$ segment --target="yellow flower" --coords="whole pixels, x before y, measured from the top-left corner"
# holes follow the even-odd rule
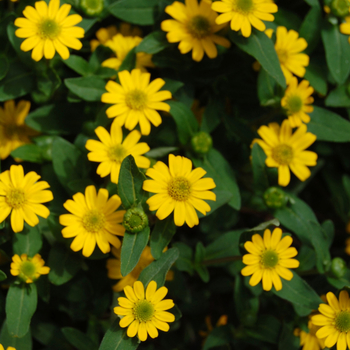
[[[130,36],[126,37],[120,34],[116,34],[116,35],[106,42],[104,45],[110,48],[114,52],[116,56],[108,59],[102,62],[102,66],[107,67],[118,70],[120,66],[126,57],[128,53],[142,41],[142,38],[137,36],[133,37]],[[146,67],[154,67],[152,60],[152,55],[141,52],[136,53],[136,68],[140,68],[142,72],[147,72]]]
[[[6,350],[17,350],[15,348],[10,346],[9,348],[8,346]],[[3,345],[0,344],[0,350],[5,350],[3,346]],[[12,1],[14,0],[10,0]]]
[[[123,134],[121,126],[117,123],[113,121],[111,128],[111,133],[109,134],[106,129],[101,126],[94,130],[101,142],[94,140],[88,140],[85,147],[91,152],[87,154],[90,161],[101,163],[97,169],[97,173],[102,177],[105,177],[111,173],[111,181],[117,184],[118,182],[121,164],[124,158],[131,154],[135,159],[137,166],[141,168],[148,168],[150,165],[150,160],[142,155],[150,150],[150,149],[146,142],[138,143],[141,137],[140,131],[135,130],[128,134],[123,142]]]
[[[64,4],[60,7],[60,0],[51,0],[48,6],[45,1],[39,1],[35,2],[35,8],[27,5],[22,14],[27,18],[17,18],[14,23],[16,26],[21,27],[14,32],[18,38],[27,38],[20,46],[21,50],[26,51],[32,50],[32,57],[35,61],[39,61],[44,56],[48,59],[52,59],[57,51],[60,56],[64,59],[68,59],[70,54],[67,46],[80,51],[82,44],[77,38],[84,38],[84,29],[80,27],[75,27],[75,25],[82,21],[82,17],[78,14],[68,15],[72,5]]]
[[[339,295],[339,301],[332,292],[327,293],[326,297],[327,297],[328,304],[320,304],[318,309],[321,315],[316,315],[312,317],[312,322],[317,326],[323,326],[316,332],[316,336],[321,339],[325,339],[325,346],[329,348],[333,347],[337,342],[337,350],[345,350],[348,344],[350,348],[350,302],[348,292],[343,290]]]
[[[308,80],[303,80],[298,86],[298,81],[296,77],[291,77],[289,85],[285,92],[284,96],[281,101],[281,104],[286,110],[290,124],[292,128],[301,126],[302,122],[307,123],[310,121],[310,116],[306,113],[310,113],[313,111],[313,107],[308,105],[313,103],[314,99],[310,96],[313,94],[314,90],[309,84]]]
[[[322,340],[316,337],[316,333],[320,328],[319,326],[315,326],[310,319],[308,322],[308,327],[309,331],[308,333],[300,329],[296,329],[294,332],[295,335],[300,337],[300,346],[302,346],[302,350],[320,350],[325,348],[324,340]]]
[[[205,53],[211,59],[217,57],[217,51],[216,44],[229,48],[231,43],[225,38],[215,33],[224,27],[220,26],[215,23],[217,15],[211,8],[211,0],[201,0],[199,5],[197,0],[185,0],[185,4],[176,1],[165,8],[165,12],[175,19],[164,20],[161,24],[161,29],[167,32],[167,38],[170,43],[180,42],[178,46],[181,53],[185,54],[192,50],[192,57],[196,62],[201,61]]]
[[[287,31],[286,27],[281,26],[277,27],[276,34],[276,39],[275,48],[281,67],[283,73],[286,79],[288,85],[294,73],[296,75],[303,78],[306,72],[305,68],[309,63],[309,56],[301,52],[307,48],[308,44],[304,38],[299,38],[299,35],[296,31],[292,30]]]
[[[4,108],[0,107],[0,158],[3,159],[7,158],[11,152],[22,145],[30,143],[30,137],[38,135],[38,132],[37,132],[24,124],[25,119],[30,109],[30,102],[22,100],[18,102],[17,107],[14,100],[9,100],[4,103]]]
[[[141,255],[139,261],[131,273],[130,273],[124,277],[121,273],[121,263],[120,258],[121,250],[119,249],[112,248],[112,253],[116,259],[108,259],[107,261],[108,277],[111,279],[121,279],[118,283],[113,286],[113,290],[116,292],[120,292],[127,286],[132,286],[139,276],[143,269],[153,262],[155,260],[151,254],[151,250],[149,246],[146,246]]]
[[[10,271],[13,276],[18,276],[23,282],[28,283],[32,283],[38,279],[41,275],[48,274],[51,268],[44,266],[45,262],[42,258],[40,254],[37,254],[33,257],[28,257],[27,254],[23,254],[20,256],[16,254],[12,258],[13,262],[11,264],[11,269]]]
[[[170,106],[162,101],[172,98],[170,91],[158,91],[165,83],[164,79],[158,78],[150,82],[150,73],[142,73],[140,69],[133,69],[130,74],[127,70],[118,73],[120,84],[113,81],[109,81],[106,86],[107,93],[104,93],[101,98],[102,102],[113,104],[113,106],[109,107],[106,112],[109,118],[116,117],[116,122],[121,126],[125,125],[128,130],[133,130],[139,122],[142,135],[149,135],[151,128],[150,122],[155,126],[159,126],[162,120],[159,114],[156,110],[170,111]]]
[[[190,159],[183,157],[169,154],[169,167],[159,160],[153,167],[147,170],[146,175],[154,180],[144,180],[143,187],[144,190],[155,194],[146,201],[151,211],[157,210],[156,215],[160,220],[166,219],[174,210],[174,217],[175,225],[181,226],[186,222],[189,227],[200,224],[195,208],[204,215],[212,208],[202,199],[216,201],[216,195],[210,190],[216,187],[212,178],[202,178],[207,172],[201,168],[192,169],[192,163]]]
[[[108,41],[112,39],[115,35],[119,33],[123,35],[124,37],[131,36],[142,36],[142,31],[137,27],[133,27],[128,23],[121,23],[118,30],[116,26],[110,26],[106,28],[100,28],[96,33],[97,40],[95,39],[94,39],[90,41],[91,51],[93,52],[99,45],[103,45]]]
[[[24,222],[33,227],[39,223],[38,215],[44,218],[48,217],[50,213],[49,209],[40,203],[51,201],[53,198],[52,192],[46,189],[50,187],[46,181],[42,181],[36,182],[42,177],[33,171],[32,171],[25,175],[21,165],[12,165],[9,170],[5,171],[0,174],[0,223],[4,221],[9,215],[11,212],[11,225],[14,232],[20,232],[23,230]]]
[[[162,287],[157,290],[157,284],[154,280],[149,283],[145,292],[142,282],[136,281],[132,287],[127,286],[123,289],[127,298],[119,297],[118,300],[120,306],[114,307],[114,313],[120,316],[125,316],[120,320],[119,325],[123,328],[128,327],[127,334],[129,337],[133,337],[137,334],[139,339],[142,341],[146,340],[148,335],[152,338],[158,337],[158,329],[166,332],[169,330],[169,326],[167,322],[174,322],[175,318],[174,315],[166,311],[172,308],[175,305],[171,299],[167,299],[163,300],[169,290],[165,287]]]
[[[347,238],[346,241],[346,245],[345,250],[346,254],[350,255],[350,238]]]
[[[280,277],[289,281],[293,278],[293,275],[289,268],[297,268],[299,265],[299,261],[291,258],[296,256],[298,253],[294,247],[290,247],[293,241],[293,239],[289,236],[282,237],[282,230],[279,228],[275,228],[272,233],[268,228],[264,232],[263,238],[258,234],[252,235],[252,241],[247,241],[244,245],[245,249],[250,253],[243,256],[243,263],[249,266],[244,267],[241,272],[243,276],[247,276],[252,275],[249,282],[250,286],[256,286],[262,279],[262,285],[264,290],[267,291],[271,290],[273,285],[277,291],[282,290],[282,283]]]
[[[341,33],[343,34],[350,35],[350,20],[350,16],[349,16],[345,18],[346,23],[341,23],[339,28]],[[350,44],[350,36],[349,36],[348,40]]]
[[[64,203],[64,207],[72,214],[64,214],[59,217],[60,224],[66,226],[62,231],[63,238],[70,238],[75,237],[71,244],[70,248],[75,252],[82,249],[82,253],[85,257],[89,257],[93,252],[97,243],[98,246],[103,253],[110,253],[110,244],[117,248],[121,247],[121,242],[115,235],[124,236],[125,228],[121,225],[126,210],[116,211],[122,203],[118,195],[114,195],[108,199],[109,194],[106,189],[100,189],[96,194],[96,188],[92,185],[85,188],[85,196],[80,192],[74,195],[72,200],[68,200]]]
[[[231,21],[231,29],[235,31],[241,30],[243,36],[248,38],[251,34],[251,25],[260,31],[264,31],[266,27],[263,21],[274,21],[274,16],[270,13],[276,13],[278,9],[277,5],[272,2],[264,0],[223,0],[221,1],[217,1],[212,4],[212,9],[218,12],[223,13],[215,19],[217,24],[222,24]]]
[[[292,129],[289,120],[283,120],[281,127],[276,123],[270,123],[269,126],[262,126],[258,129],[258,133],[262,138],[264,140],[254,139],[252,143],[257,142],[263,149],[267,157],[265,162],[268,167],[278,167],[278,184],[281,186],[287,186],[290,181],[290,169],[301,181],[305,181],[311,174],[311,173],[307,166],[316,166],[317,154],[311,151],[304,150],[316,141],[316,137],[314,134],[307,132],[307,128],[305,124],[302,124],[292,135]]]

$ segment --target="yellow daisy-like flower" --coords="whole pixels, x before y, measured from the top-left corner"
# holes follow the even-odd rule
[[[302,350],[320,350],[325,348],[324,340],[317,338],[316,333],[320,328],[319,326],[315,326],[310,319],[308,322],[308,327],[309,331],[308,333],[300,329],[295,329],[294,334],[299,337],[300,337],[300,346],[302,346]]]
[[[27,5],[22,14],[27,18],[17,18],[14,23],[16,26],[21,27],[14,32],[18,38],[27,38],[20,46],[21,50],[26,51],[32,50],[32,57],[35,61],[39,61],[44,55],[46,59],[52,59],[57,51],[60,56],[64,59],[68,59],[70,54],[67,47],[80,50],[83,44],[77,38],[83,38],[85,33],[84,28],[74,26],[83,20],[79,14],[68,15],[72,5],[64,4],[60,7],[60,0],[51,0],[48,6],[45,1],[35,2],[35,8]]]
[[[281,67],[283,73],[286,79],[288,85],[294,73],[297,77],[304,77],[306,72],[305,68],[309,63],[309,57],[306,53],[301,53],[308,45],[304,38],[299,38],[299,35],[296,31],[292,30],[287,31],[287,30],[284,26],[277,27],[276,34],[276,39],[275,48]]]
[[[11,152],[16,149],[22,145],[27,144],[31,142],[30,137],[37,136],[38,132],[25,125],[25,119],[30,109],[30,102],[22,100],[18,102],[17,107],[14,100],[9,100],[4,103],[4,108],[0,107],[0,158],[3,159],[7,158]]]
[[[296,77],[292,77],[289,85],[285,92],[284,96],[281,101],[281,106],[285,108],[286,110],[289,121],[292,128],[301,126],[302,122],[307,123],[310,121],[310,116],[306,113],[310,113],[313,111],[313,107],[309,105],[314,102],[314,98],[310,96],[313,94],[314,90],[309,84],[308,80],[303,80],[298,86],[298,81]]]
[[[150,281],[145,292],[142,282],[136,281],[132,287],[126,286],[124,290],[126,297],[118,297],[119,306],[114,308],[114,313],[120,316],[125,316],[120,320],[119,325],[123,328],[128,327],[127,334],[130,337],[134,337],[137,333],[139,340],[144,341],[147,339],[148,335],[152,338],[158,337],[158,329],[167,332],[169,328],[168,322],[174,322],[175,318],[174,315],[166,311],[172,308],[175,305],[171,299],[167,299],[163,300],[169,290],[165,287],[162,287],[157,290],[157,283],[154,281]]]
[[[145,268],[154,261],[154,257],[152,256],[150,247],[146,246],[141,255],[139,261],[135,267],[132,272],[125,276],[122,276],[121,271],[121,262],[120,258],[121,250],[119,249],[112,248],[112,253],[115,257],[115,259],[107,259],[108,278],[113,279],[120,279],[117,284],[112,287],[115,292],[120,292],[127,286],[132,286],[139,277],[143,269]]]
[[[12,258],[13,262],[11,264],[11,269],[10,271],[13,276],[18,276],[23,282],[28,283],[32,283],[38,279],[41,275],[48,274],[51,268],[44,266],[45,262],[42,258],[40,254],[37,254],[33,257],[28,257],[27,254],[23,254],[20,256],[16,254]]]
[[[252,143],[257,142],[263,149],[267,157],[265,162],[268,167],[278,167],[278,184],[281,186],[287,186],[290,181],[290,170],[302,181],[304,181],[312,174],[307,166],[316,166],[317,156],[315,152],[304,150],[316,141],[316,137],[313,133],[307,132],[307,128],[305,124],[302,124],[292,135],[292,128],[289,121],[287,119],[282,122],[281,128],[277,123],[271,123],[267,126],[261,126],[257,131],[263,140],[258,139],[254,139]]]
[[[142,37],[133,37],[129,36],[125,37],[121,34],[117,34],[111,38],[113,39],[108,40],[104,45],[108,47],[115,53],[116,57],[113,57],[106,60],[100,65],[117,70],[118,70],[129,52],[135,47],[139,45],[142,40]],[[139,69],[143,72],[147,72],[146,67],[154,67],[154,64],[152,62],[152,55],[141,52],[136,53],[136,63],[135,68]]]
[[[117,123],[113,121],[111,128],[111,133],[109,134],[106,129],[101,126],[94,130],[101,142],[94,140],[88,140],[86,144],[86,148],[91,151],[88,155],[88,160],[101,163],[97,168],[97,172],[101,177],[105,177],[111,173],[111,181],[117,184],[118,182],[121,164],[125,157],[131,154],[134,158],[137,166],[141,168],[148,168],[150,165],[150,160],[142,155],[150,150],[148,144],[144,142],[138,143],[141,137],[140,131],[134,130],[123,140],[123,134],[121,126]]]
[[[293,275],[289,268],[297,268],[299,265],[299,261],[291,258],[296,256],[298,253],[294,247],[290,247],[293,241],[293,239],[289,236],[282,237],[282,230],[279,228],[275,228],[272,233],[268,228],[264,232],[263,238],[258,234],[252,235],[252,241],[249,241],[244,244],[245,249],[250,253],[243,256],[243,263],[249,266],[244,267],[241,272],[243,276],[248,276],[252,275],[249,282],[250,286],[256,286],[262,279],[262,286],[265,291],[271,290],[273,285],[277,291],[282,289],[281,277],[289,281],[293,278]]]
[[[146,201],[151,211],[157,210],[156,215],[160,220],[166,219],[174,210],[174,217],[175,225],[181,226],[186,222],[189,227],[200,224],[195,208],[204,215],[212,208],[203,200],[211,200],[216,201],[216,195],[210,190],[216,187],[212,178],[202,178],[207,172],[200,167],[192,170],[192,163],[190,159],[180,156],[176,156],[169,154],[169,167],[159,160],[153,167],[147,170],[146,175],[154,180],[144,180],[143,187],[144,190],[155,194]]]
[[[42,203],[51,201],[53,198],[52,192],[46,189],[50,187],[46,181],[42,181],[36,182],[42,177],[33,171],[32,171],[25,175],[23,169],[22,165],[12,165],[10,169],[0,174],[0,223],[4,221],[11,213],[11,225],[14,232],[20,232],[23,230],[24,222],[33,227],[39,223],[38,215],[44,218],[48,217],[50,213],[48,208],[41,204]]]
[[[218,12],[223,13],[215,19],[217,24],[222,24],[227,22],[231,22],[231,29],[235,31],[241,30],[243,36],[248,38],[251,34],[252,26],[260,31],[264,31],[266,27],[263,21],[274,21],[274,16],[270,13],[276,13],[278,9],[277,5],[272,2],[264,0],[224,0],[220,1],[217,1],[212,4],[212,9]]]
[[[116,122],[121,126],[125,125],[126,129],[133,130],[139,122],[142,135],[149,135],[151,128],[150,122],[156,127],[160,125],[162,120],[159,114],[156,110],[170,111],[170,106],[162,101],[172,98],[170,91],[159,91],[161,87],[165,84],[164,80],[160,78],[155,79],[150,83],[150,73],[142,73],[140,69],[133,69],[130,74],[127,70],[118,73],[120,84],[113,81],[108,81],[106,88],[108,92],[103,94],[101,100],[105,103],[114,104],[106,110],[107,117],[112,118],[116,117]]]
[[[349,16],[345,18],[346,23],[341,23],[339,28],[341,33],[343,34],[350,35],[350,20],[350,16]],[[350,44],[350,36],[349,36],[348,40]]]
[[[121,242],[116,235],[123,236],[125,231],[124,227],[121,225],[126,210],[116,211],[122,203],[118,195],[114,195],[108,199],[110,193],[105,189],[100,189],[96,194],[96,188],[92,185],[85,188],[85,196],[80,192],[74,195],[72,200],[68,200],[64,203],[64,207],[72,214],[64,214],[59,217],[60,224],[66,226],[62,231],[63,238],[70,238],[75,237],[70,246],[71,249],[76,252],[82,249],[82,253],[85,257],[89,257],[93,252],[97,243],[98,246],[103,253],[110,253],[110,244],[117,248],[121,247]]]
[[[6,350],[17,350],[15,348],[10,346],[9,348],[8,346]],[[5,350],[2,344],[0,344],[0,350]],[[15,2],[12,0],[11,0],[11,1]]]
[[[337,342],[337,350],[346,350],[348,345],[350,348],[350,301],[348,292],[343,290],[339,295],[339,301],[332,292],[327,293],[326,297],[327,297],[328,304],[320,304],[318,309],[321,315],[316,315],[312,317],[312,322],[317,326],[322,326],[316,333],[316,336],[321,339],[325,339],[325,346],[329,348],[333,347]]]
[[[167,32],[167,38],[170,43],[180,42],[178,48],[182,54],[186,54],[192,50],[192,59],[198,62],[202,60],[204,53],[211,59],[217,57],[217,51],[216,44],[229,48],[231,43],[225,38],[215,33],[224,28],[214,23],[218,15],[211,8],[211,0],[201,0],[199,4],[196,0],[185,0],[185,4],[176,1],[165,8],[165,12],[174,18],[174,20],[166,20],[161,23],[162,30]]]

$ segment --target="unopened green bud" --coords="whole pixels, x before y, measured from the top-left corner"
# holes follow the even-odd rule
[[[348,15],[349,15],[350,1],[348,0],[332,0],[331,4],[330,5],[330,9],[332,13],[333,14],[338,17],[344,17]]]
[[[123,225],[128,232],[135,233],[142,231],[144,228],[148,226],[148,218],[147,216],[141,208],[132,208],[127,210],[124,216],[123,221]]]
[[[198,154],[205,154],[209,152],[213,144],[211,136],[207,133],[202,131],[197,133],[192,137],[191,142],[192,147],[194,151]]]
[[[89,16],[97,16],[103,11],[104,7],[104,0],[80,0],[80,6],[84,13]]]
[[[337,257],[333,259],[331,263],[331,273],[337,278],[339,278],[343,277],[347,269],[346,262],[342,259],[343,258]]]
[[[275,187],[269,187],[265,192],[263,196],[264,198],[265,204],[270,208],[276,209],[281,208],[285,206],[287,202],[287,198],[286,194],[281,188]]]

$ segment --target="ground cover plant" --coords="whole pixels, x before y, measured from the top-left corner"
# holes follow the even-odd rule
[[[350,348],[350,157],[350,2],[346,0],[217,0],[18,0],[1,0],[0,11],[0,349],[27,350],[242,349],[316,350],[328,348],[343,350]]]

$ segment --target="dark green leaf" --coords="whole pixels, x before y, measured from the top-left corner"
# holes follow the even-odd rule
[[[169,154],[169,153],[173,153],[179,149],[176,147],[160,147],[158,148],[154,148],[148,152],[146,154],[147,157],[152,158],[161,158]]]
[[[225,106],[223,100],[219,99],[211,99],[205,109],[204,108],[203,116],[200,127],[201,131],[204,131],[210,134],[211,132],[215,130],[218,125],[219,125],[226,115]]]
[[[24,145],[19,147],[10,153],[12,157],[21,159],[21,160],[39,164],[43,163],[44,159],[42,153],[42,151],[40,147],[34,144],[26,144]]]
[[[124,277],[128,274],[134,269],[138,262],[142,253],[148,242],[149,237],[150,233],[150,229],[148,225],[142,231],[137,233],[133,233],[125,232],[122,245],[121,252],[121,273]]]
[[[1,270],[0,271],[0,282],[4,281],[4,279],[5,281],[7,277],[5,273]]]
[[[75,55],[70,55],[68,59],[64,60],[62,60],[66,65],[77,73],[83,76],[84,76],[88,75],[92,73],[92,69],[88,63],[88,62],[83,59],[82,57]]]
[[[126,70],[130,71],[134,69],[136,64],[136,51],[134,47],[133,49],[129,51],[123,61],[118,70],[119,72]]]
[[[339,86],[330,92],[325,101],[325,105],[331,107],[345,107],[349,108],[350,106],[350,96],[348,91],[348,87],[343,85],[344,86]]]
[[[320,39],[320,28],[322,24],[322,12],[320,6],[313,6],[309,11],[305,17],[303,22],[299,30],[299,37],[303,38],[307,41],[308,45],[305,51],[309,54],[314,50],[318,43]]]
[[[194,270],[193,257],[193,253],[191,248],[185,244],[181,242],[177,242],[172,245],[172,246],[178,249],[179,253],[179,257],[176,261],[176,268],[180,271],[185,271],[192,275]]]
[[[203,348],[203,350],[208,350],[213,348],[217,349],[218,346],[228,344],[231,342],[232,336],[231,332],[228,326],[221,326],[213,329],[210,333],[205,341]]]
[[[265,166],[266,155],[262,148],[258,145],[260,144],[255,143],[252,148],[252,164],[254,183],[256,190],[260,191],[264,191],[269,187],[269,183],[268,178],[266,171],[266,164]]]
[[[65,337],[69,342],[71,344],[78,350],[96,350],[97,346],[94,343],[87,335],[80,331],[74,328],[66,327],[61,329],[61,330]]]
[[[145,288],[151,280],[156,281],[158,288],[164,285],[166,275],[169,270],[179,256],[179,252],[177,248],[171,248],[161,255],[160,259],[153,262],[140,273],[139,280],[144,284]]]
[[[205,215],[199,212],[196,214],[198,214],[198,218],[202,218],[210,215],[216,211],[217,209],[230,202],[233,197],[233,195],[229,192],[225,190],[218,190],[214,189],[213,192],[215,193],[216,197],[216,201],[213,201],[209,202],[211,210]]]
[[[150,241],[151,253],[156,260],[160,258],[164,249],[170,242],[172,238],[176,231],[176,227],[174,221],[173,216],[169,215],[166,219],[157,221],[155,226],[152,232]]]
[[[0,335],[0,344],[3,345],[4,349],[7,349],[8,347],[12,347],[16,349],[17,350],[32,350],[32,338],[30,330],[22,337],[20,338],[11,336],[8,331],[7,327],[6,320],[4,320]]]
[[[68,78],[64,80],[65,84],[70,91],[77,96],[86,101],[101,101],[102,94],[106,92],[105,87],[106,84],[104,80],[98,77],[94,76],[89,76],[85,77],[73,78]]]
[[[277,344],[281,326],[280,321],[273,316],[269,315],[260,315],[257,321],[255,326],[249,329],[246,329],[246,333],[249,337],[264,341],[273,344]]]
[[[142,41],[136,48],[136,52],[142,52],[150,54],[155,54],[161,51],[169,46],[169,43],[166,38],[166,33],[162,31],[154,31],[147,35]]]
[[[309,64],[306,68],[306,72],[304,77],[316,91],[323,95],[327,95],[327,68],[325,62],[324,65],[321,59],[321,64],[319,64],[320,58],[318,55],[316,58],[318,60],[316,61],[311,60]]]
[[[8,71],[9,67],[9,63],[5,55],[0,55],[0,80],[2,80],[6,75]]]
[[[25,224],[22,232],[16,233],[13,236],[13,249],[14,253],[19,255],[26,254],[30,257],[32,257],[39,252],[42,247],[43,241],[42,235],[39,231],[38,226],[32,227],[26,224]]]
[[[15,336],[20,338],[25,336],[27,332],[28,334],[31,319],[36,309],[37,305],[37,290],[35,284],[34,284],[20,286],[16,285],[11,285],[8,292],[6,299],[6,320],[8,331],[11,336]]]
[[[279,340],[278,345],[278,350],[298,350],[300,346],[300,338],[296,337],[294,334],[294,330],[295,328],[293,324],[283,323],[282,330]]]
[[[162,90],[169,91],[173,94],[175,94],[180,88],[184,86],[184,83],[180,81],[174,80],[168,78],[164,78],[165,84],[162,88]]]
[[[264,69],[261,69],[258,76],[257,86],[258,92],[258,97],[261,105],[263,106],[267,106],[276,104],[276,94],[275,92],[277,84],[276,85],[276,80],[271,77]]]

